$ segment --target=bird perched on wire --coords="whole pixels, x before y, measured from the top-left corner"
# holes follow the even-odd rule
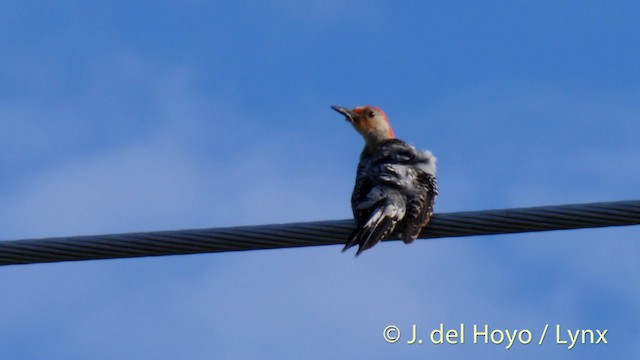
[[[434,202],[437,195],[436,170],[436,159],[430,151],[420,151],[413,146],[395,137],[386,115],[380,108],[372,106],[361,106],[351,109],[338,106],[331,106],[334,110],[344,115],[347,121],[363,136],[365,143],[358,166],[356,180],[351,199],[352,209],[357,226],[342,251],[358,244],[356,255],[372,247],[395,231],[406,244],[411,243],[417,238],[422,228],[428,224],[432,216]]]

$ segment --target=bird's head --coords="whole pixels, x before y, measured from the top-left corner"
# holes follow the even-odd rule
[[[394,134],[385,113],[378,107],[366,105],[368,106],[359,106],[352,109],[348,109],[344,107],[336,106],[330,106],[336,111],[344,115],[347,121],[351,123],[354,127],[364,138],[367,145],[374,145],[383,140],[394,138]]]

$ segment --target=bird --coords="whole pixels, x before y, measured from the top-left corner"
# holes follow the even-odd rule
[[[423,227],[427,226],[432,217],[435,200],[438,194],[436,178],[436,158],[431,151],[423,151],[404,141],[396,138],[384,111],[376,106],[365,105],[350,109],[340,106],[331,106],[332,109],[345,116],[346,121],[350,123],[363,138],[365,143],[359,159],[354,187],[351,198],[351,204],[356,227],[343,248],[343,252],[358,244],[357,256],[396,232],[406,244],[412,243],[419,235]]]

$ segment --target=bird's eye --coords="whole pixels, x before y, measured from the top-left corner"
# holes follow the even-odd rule
[[[369,118],[373,118],[375,116],[375,112],[371,111],[368,113],[368,116]]]

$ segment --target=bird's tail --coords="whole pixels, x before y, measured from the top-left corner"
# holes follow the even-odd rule
[[[377,208],[372,214],[367,222],[361,227],[356,229],[352,234],[342,251],[343,252],[359,243],[359,247],[356,256],[362,252],[372,247],[382,240],[386,236],[392,232],[395,226],[396,220],[397,208],[393,205],[388,204]]]

